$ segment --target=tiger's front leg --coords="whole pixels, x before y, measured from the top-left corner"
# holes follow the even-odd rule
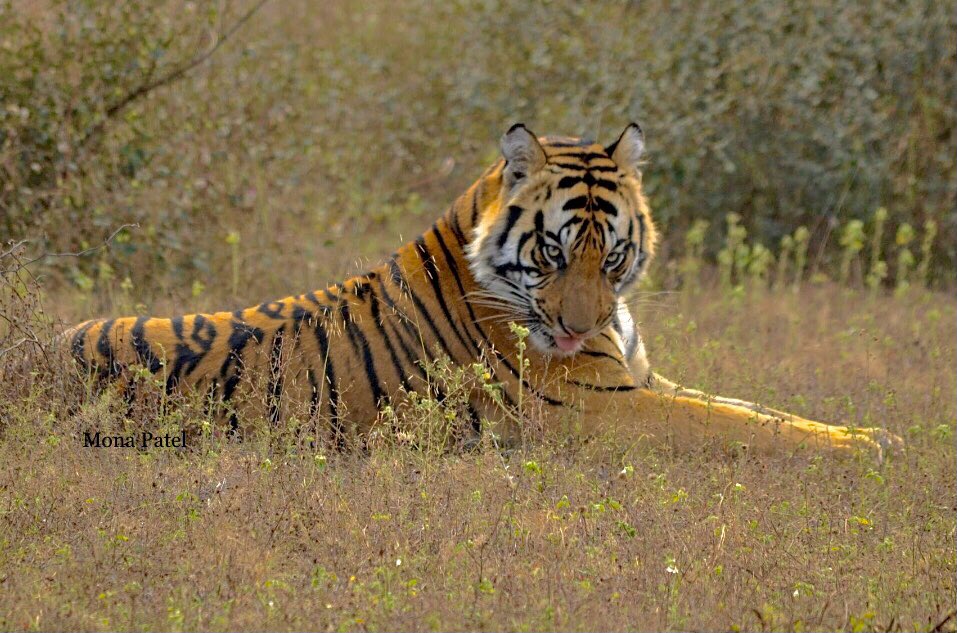
[[[900,439],[879,429],[873,428],[856,429],[820,423],[744,401],[707,395],[701,392],[677,388],[674,384],[655,376],[650,387],[636,391],[631,406],[639,420],[651,420],[662,439],[671,438],[683,446],[694,446],[710,440],[724,446],[745,446],[749,451],[767,454],[776,452],[793,453],[806,449],[817,450],[823,449],[848,454],[861,450],[874,453],[881,460],[885,450],[900,447]]]
[[[850,456],[861,450],[875,454],[880,461],[887,452],[899,450],[903,444],[899,437],[877,428],[852,428],[821,423],[746,401],[707,394],[700,391],[684,388],[650,371],[642,353],[628,361],[634,384],[646,386],[622,391],[581,393],[586,431],[595,430],[617,437],[668,445],[684,450],[697,448],[710,443],[725,448],[746,447],[750,452],[788,454],[809,450],[828,450]]]
[[[622,417],[616,421],[607,420],[619,432],[638,433],[639,437],[645,435],[657,442],[669,443],[680,448],[692,448],[711,442],[723,447],[747,447],[748,451],[766,454],[775,453],[794,453],[803,450],[829,450],[850,455],[860,450],[873,453],[881,460],[886,452],[900,449],[903,443],[897,436],[877,428],[852,428],[821,423],[746,401],[707,394],[703,392],[684,388],[652,372],[647,382],[647,387],[630,392],[627,403],[616,403],[612,408]]]

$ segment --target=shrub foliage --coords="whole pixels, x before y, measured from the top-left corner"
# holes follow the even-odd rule
[[[777,252],[782,238],[808,226],[812,257],[830,260],[836,277],[843,257],[833,229],[855,219],[872,225],[877,208],[887,208],[886,247],[891,245],[899,225],[937,224],[930,277],[939,279],[955,261],[954,19],[945,4],[917,0],[703,3],[694,7],[666,2],[460,2],[270,3],[244,21],[249,5],[137,0],[123,3],[56,0],[36,4],[6,0],[0,11],[0,239],[31,237],[47,250],[74,249],[98,242],[122,223],[139,223],[115,248],[90,262],[64,261],[58,268],[82,286],[119,274],[139,283],[172,273],[171,286],[229,271],[232,252],[223,237],[238,231],[245,254],[267,253],[281,241],[314,256],[319,233],[332,239],[385,223],[414,230],[442,208],[495,154],[495,140],[511,121],[523,120],[540,133],[573,133],[605,139],[627,119],[641,120],[649,142],[646,185],[672,248],[679,250],[695,219],[711,222],[701,247],[712,258],[724,244],[725,214],[736,213],[750,236]],[[203,61],[165,84],[152,84],[195,60]]]

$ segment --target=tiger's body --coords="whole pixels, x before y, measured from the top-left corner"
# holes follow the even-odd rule
[[[492,421],[506,438],[518,432],[502,408],[533,401],[545,425],[566,425],[584,435],[609,432],[629,440],[647,439],[689,448],[709,440],[746,444],[754,450],[816,446],[846,450],[863,447],[879,450],[885,436],[875,429],[852,430],[806,420],[749,403],[687,391],[651,373],[639,333],[620,295],[642,274],[654,251],[655,227],[642,194],[638,164],[644,139],[634,124],[610,147],[567,139],[537,139],[522,126],[515,126],[502,139],[504,159],[488,169],[426,233],[398,250],[387,263],[337,285],[242,310],[166,318],[133,317],[87,321],[67,334],[74,358],[91,370],[122,385],[137,364],[159,378],[169,392],[191,388],[225,402],[245,402],[227,413],[229,424],[238,428],[251,415],[278,422],[293,405],[305,406],[310,418],[322,421],[330,436],[363,435],[375,426],[383,404],[396,402],[412,391],[442,393],[425,368],[440,355],[463,367],[482,362],[487,368],[486,382],[501,384],[498,398],[477,383],[467,401],[470,426],[477,434],[482,420]],[[530,343],[521,362],[510,320],[528,327]],[[240,398],[251,389],[265,389],[261,394]],[[265,376],[259,387],[248,377]]]

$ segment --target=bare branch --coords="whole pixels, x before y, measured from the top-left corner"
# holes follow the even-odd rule
[[[118,101],[106,109],[102,118],[85,133],[78,142],[78,146],[82,148],[93,138],[101,133],[108,121],[113,118],[127,106],[158,88],[169,84],[181,78],[187,73],[207,60],[247,22],[270,0],[260,0],[224,32],[219,35],[208,49],[179,66],[168,73],[150,82],[148,75],[146,81],[141,85],[127,94]]]
[[[25,239],[13,243],[10,248],[6,251],[0,254],[0,261],[11,255],[20,247],[30,242]]]
[[[15,267],[8,269],[0,269],[0,274],[5,274],[16,273],[34,263],[43,259],[49,258],[72,257],[81,257],[109,246],[115,237],[122,231],[127,228],[139,228],[139,224],[124,224],[113,231],[105,241],[98,245],[78,252],[44,253],[36,257],[26,261],[14,260],[18,262]],[[12,254],[16,249],[30,241],[26,240],[21,240],[13,245],[10,249],[0,255],[0,260]]]

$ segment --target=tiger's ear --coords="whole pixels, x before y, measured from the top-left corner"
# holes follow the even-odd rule
[[[639,169],[645,146],[643,133],[639,125],[632,121],[625,129],[616,141],[605,148],[607,154],[622,170],[636,175],[640,173]]]
[[[506,162],[503,174],[503,182],[506,189],[511,192],[516,185],[537,172],[545,165],[546,157],[543,149],[535,136],[522,123],[516,123],[502,137],[500,141],[501,152]]]

